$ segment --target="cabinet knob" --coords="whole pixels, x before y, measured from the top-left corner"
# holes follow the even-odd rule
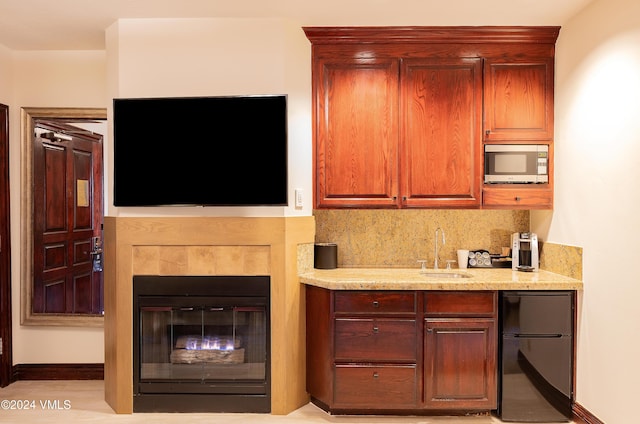
[[[373,378],[376,379],[380,376],[379,375],[378,372],[374,372],[373,374]]]
[[[376,326],[377,327],[373,327],[373,331],[374,333],[378,333],[379,332],[379,328]]]
[[[485,133],[487,136],[490,135],[491,130],[490,132],[490,130],[486,130]]]
[[[379,306],[379,302],[377,301],[373,301],[373,303],[372,303],[374,308],[378,308]]]
[[[520,201],[521,199],[521,197],[519,196],[515,196],[515,201]]]

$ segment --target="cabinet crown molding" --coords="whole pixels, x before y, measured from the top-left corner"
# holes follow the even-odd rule
[[[555,44],[560,30],[560,26],[362,26],[360,27],[303,27],[306,37],[314,44],[348,44],[371,43],[441,43],[445,44],[466,43],[544,43]]]

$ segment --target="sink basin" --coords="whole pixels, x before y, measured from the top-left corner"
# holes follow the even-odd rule
[[[430,272],[426,271],[428,272],[420,272],[420,274],[426,277],[433,278],[438,278],[447,279],[451,278],[453,279],[466,278],[470,278],[471,276],[472,275],[458,272]]]

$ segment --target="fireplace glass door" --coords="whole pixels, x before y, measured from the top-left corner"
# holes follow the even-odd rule
[[[139,339],[134,352],[134,362],[137,368],[133,374],[138,396],[161,395],[160,401],[168,395],[220,395],[227,399],[229,395],[253,397],[268,394],[269,353],[268,296],[242,291],[243,295],[238,294],[239,286],[231,286],[231,291],[224,290],[213,297],[210,293],[193,295],[193,289],[183,288],[187,294],[165,295],[137,295],[137,329],[133,335]],[[223,286],[214,283],[208,285],[219,288]]]
[[[205,305],[186,306],[180,307],[146,306],[141,308],[141,326],[142,334],[140,379],[142,383],[162,382],[175,380],[184,383],[192,382],[197,384],[197,392],[201,383],[213,384],[218,383],[224,392],[228,392],[228,388],[224,388],[226,382],[262,382],[265,378],[265,334],[265,307],[220,306],[212,301],[213,306]]]

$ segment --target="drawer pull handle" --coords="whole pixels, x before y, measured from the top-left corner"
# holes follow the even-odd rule
[[[373,327],[373,331],[374,333],[378,333],[379,332],[379,328],[376,326],[377,327]]]
[[[377,301],[373,301],[373,306],[374,308],[378,308],[379,306],[379,302]]]
[[[376,379],[379,377],[379,374],[376,372],[373,373],[373,378]]]

